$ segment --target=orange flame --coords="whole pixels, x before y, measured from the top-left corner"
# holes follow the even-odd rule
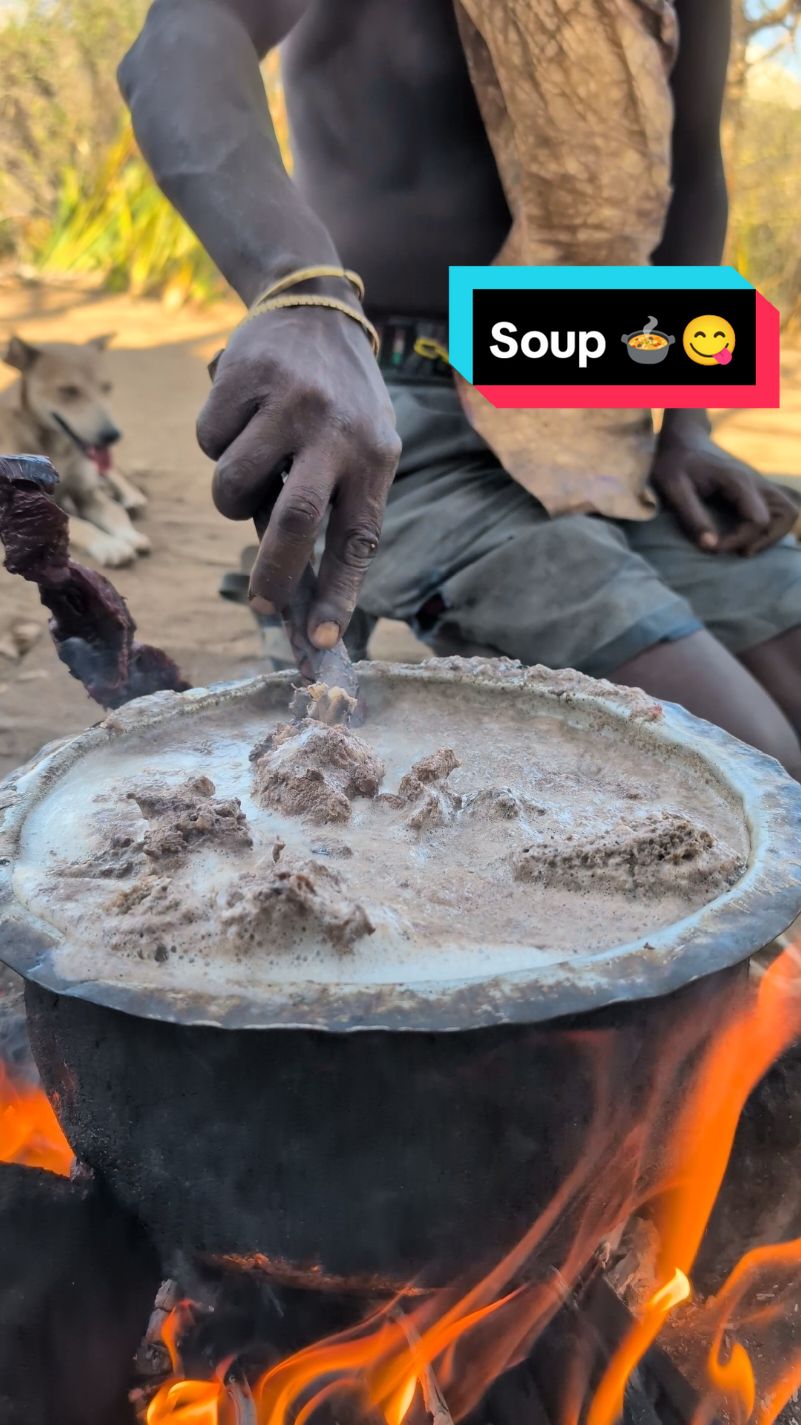
[[[205,1382],[183,1380],[165,1384],[151,1402],[146,1413],[146,1425],[153,1425],[166,1420],[173,1420],[181,1425],[220,1425],[220,1404],[225,1393],[224,1387],[219,1381]]]
[[[63,1176],[69,1176],[74,1159],[74,1154],[62,1132],[49,1101],[41,1088],[13,1078],[5,1066],[0,1062],[0,1161],[44,1169]]]
[[[801,1034],[801,957],[791,948],[767,971],[756,993],[740,999],[719,1028],[720,1005],[679,1034],[636,1123],[626,1122],[616,1101],[610,1069],[613,1031],[573,1034],[576,1051],[595,1054],[594,1111],[584,1151],[548,1206],[518,1244],[488,1274],[468,1288],[389,1304],[356,1327],[303,1349],[265,1371],[254,1387],[250,1417],[262,1425],[305,1425],[324,1401],[347,1395],[364,1416],[402,1425],[419,1396],[429,1409],[433,1378],[455,1423],[471,1412],[497,1376],[522,1360],[594,1256],[602,1240],[647,1203],[662,1242],[655,1290],[605,1367],[592,1398],[586,1400],[589,1363],[576,1360],[567,1372],[562,1425],[613,1425],[620,1415],[627,1381],[673,1311],[691,1296],[690,1274],[728,1163],[737,1123],[748,1095],[776,1058]],[[760,1378],[737,1331],[746,1325],[751,1336],[787,1319],[785,1300],[764,1304],[755,1288],[762,1272],[782,1266],[793,1306],[801,1293],[801,1239],[747,1254],[703,1313],[710,1339],[706,1360],[707,1387],[699,1403],[698,1421],[707,1420],[722,1401],[735,1425],[770,1425],[801,1382],[801,1349],[774,1352],[774,1378]],[[228,1425],[224,1376],[207,1383],[180,1378],[181,1305],[164,1327],[174,1373],[147,1408],[146,1425]],[[578,1225],[559,1254],[551,1237],[566,1215]],[[679,1100],[681,1108],[666,1122],[665,1105]],[[536,1265],[540,1249],[549,1272]]]
[[[668,1271],[688,1278],[725,1173],[740,1116],[748,1096],[774,1061],[801,1034],[801,978],[797,953],[792,946],[779,957],[764,976],[755,999],[742,1007],[708,1046],[672,1132],[667,1193],[663,1193],[654,1216],[660,1233],[662,1260]],[[633,1326],[609,1362],[588,1413],[588,1425],[611,1425],[620,1416],[626,1382],[659,1331],[652,1312],[654,1297],[640,1320]],[[741,1406],[750,1402],[747,1419],[753,1408],[751,1361],[745,1369],[745,1350],[735,1352],[724,1368],[716,1351],[707,1367],[712,1386],[719,1390],[723,1382],[738,1387]],[[663,1318],[679,1301],[668,1302]]]
[[[712,1333],[707,1362],[707,1371],[710,1381],[726,1404],[728,1414],[733,1420],[746,1421],[755,1415],[756,1425],[769,1425],[784,1408],[801,1384],[801,1356],[796,1345],[788,1351],[786,1340],[773,1340],[773,1328],[786,1326],[796,1313],[801,1292],[801,1237],[788,1242],[759,1247],[746,1254],[735,1267],[708,1309]],[[760,1372],[763,1378],[758,1385],[753,1364],[743,1344],[735,1339],[726,1362],[721,1359],[726,1334],[745,1330],[760,1342]],[[758,1287],[770,1285],[770,1291],[760,1293]],[[777,1374],[771,1375],[771,1363],[779,1368]]]
[[[387,1403],[384,1409],[384,1413],[387,1425],[401,1425],[410,1409],[418,1389],[419,1383],[417,1376],[411,1373],[394,1398]]]
[[[718,1349],[710,1353],[707,1366],[710,1381],[722,1398],[734,1404],[734,1409],[730,1412],[734,1419],[749,1420],[754,1407],[756,1396],[756,1386],[752,1364],[747,1352],[741,1342],[734,1342],[727,1362],[722,1361]]]
[[[676,1268],[670,1280],[655,1291],[647,1303],[639,1319],[621,1344],[603,1378],[591,1403],[587,1418],[587,1425],[611,1425],[622,1413],[625,1388],[631,1374],[648,1348],[656,1339],[669,1312],[677,1305],[689,1297],[691,1290],[688,1278],[680,1268]]]

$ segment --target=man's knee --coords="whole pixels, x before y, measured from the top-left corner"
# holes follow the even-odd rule
[[[741,655],[740,660],[779,706],[797,733],[801,738],[801,628],[794,627],[754,647]]]
[[[792,776],[801,782],[801,743],[795,730],[782,709],[761,683],[705,629],[675,641],[654,645],[608,675],[612,681],[640,687],[655,697],[679,703],[692,713],[718,725],[736,737],[779,761]]]

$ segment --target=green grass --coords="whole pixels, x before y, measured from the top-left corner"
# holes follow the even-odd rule
[[[162,296],[169,305],[178,305],[186,300],[207,301],[224,289],[221,277],[187,226],[157,189],[138,151],[127,123],[92,174],[71,164],[63,171],[57,205],[51,222],[32,243],[33,264],[49,274],[94,274],[111,290]]]
[[[4,22],[0,16],[0,46],[4,55],[0,88],[0,257],[35,267],[45,274],[84,275],[111,289],[163,297],[169,303],[204,302],[224,290],[224,282],[194,236],[161,195],[138,152],[116,82],[116,67],[141,26],[148,0],[18,0]],[[264,66],[265,83],[285,161],[291,163],[277,55],[271,55]]]

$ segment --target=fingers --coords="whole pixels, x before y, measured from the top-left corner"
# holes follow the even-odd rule
[[[685,452],[679,447],[667,447],[655,465],[654,478],[656,486],[690,538],[707,551],[748,556],[760,553],[790,532],[798,519],[796,504],[782,487],[762,478],[750,467],[710,445],[709,450]],[[721,535],[716,523],[715,510],[719,510],[726,533]]]
[[[306,565],[312,558],[315,541],[329,505],[336,482],[336,466],[317,449],[298,454],[274,505],[250,577],[250,596],[252,601],[258,599],[263,609],[265,603],[283,612],[291,603]]]
[[[720,539],[712,513],[702,499],[690,477],[684,471],[673,476],[670,492],[670,503],[678,520],[689,537],[703,549],[713,553],[719,547]]]
[[[727,554],[749,555],[756,552],[757,547],[766,537],[768,545],[774,541],[770,533],[771,524],[769,516],[766,523],[762,521],[758,524],[747,521],[737,524],[737,528],[720,540],[720,552]]]
[[[227,367],[223,364],[215,371],[214,382],[208,397],[198,416],[196,428],[198,443],[205,454],[214,461],[219,460],[228,447],[243,430],[259,409],[261,402],[251,386],[243,380],[241,371],[234,365]]]
[[[766,500],[770,510],[770,520],[768,528],[757,534],[745,552],[749,557],[760,553],[782,539],[794,529],[798,516],[798,510],[792,501],[782,492],[772,487],[768,486],[765,492]]]
[[[216,507],[225,517],[236,520],[261,517],[265,522],[282,488],[282,473],[291,461],[291,436],[287,434],[272,411],[260,410],[230,443],[219,458],[212,481],[212,495]]]
[[[384,509],[390,481],[381,481],[369,492],[359,487],[346,489],[333,508],[327,532],[325,549],[320,565],[317,596],[309,613],[308,632],[310,639],[317,648],[331,648],[347,628],[355,608],[366,572],[378,548]]]
[[[721,539],[719,547],[723,553],[751,553],[756,543],[769,531],[771,524],[771,512],[766,497],[766,490],[753,475],[729,477],[719,483],[720,493],[735,509],[739,517],[736,527]]]

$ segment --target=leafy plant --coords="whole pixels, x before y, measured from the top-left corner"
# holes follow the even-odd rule
[[[158,190],[137,150],[127,122],[94,171],[86,174],[72,164],[65,169],[53,219],[34,248],[33,260],[42,270],[53,273],[97,274],[111,290],[129,290],[136,295],[162,295],[169,305],[177,305],[189,298],[206,301],[220,291],[222,279],[189,229]]]
[[[139,153],[116,84],[116,65],[138,31],[147,3],[142,0],[49,0],[27,0],[2,29],[4,79],[0,109],[0,251],[50,274],[91,274],[111,289],[162,296],[169,305],[208,300],[223,289],[223,280],[187,226],[162,197]],[[285,161],[290,162],[287,127],[276,54],[265,64],[265,80]]]

